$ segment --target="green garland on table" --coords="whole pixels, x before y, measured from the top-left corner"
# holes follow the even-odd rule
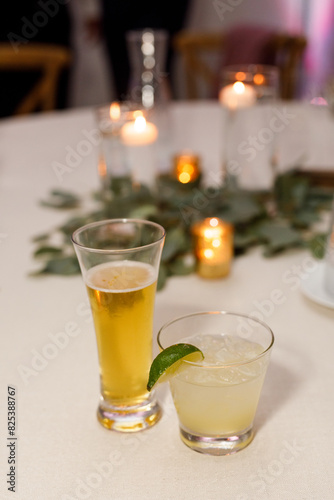
[[[217,217],[234,224],[234,245],[235,255],[240,255],[255,245],[263,245],[265,257],[269,257],[292,247],[307,247],[316,258],[323,258],[327,234],[316,232],[313,228],[314,224],[320,220],[321,210],[329,209],[333,196],[333,190],[312,186],[307,178],[295,171],[277,177],[273,191],[252,192],[239,190],[231,191],[224,187],[202,187],[200,178],[195,182],[183,185],[168,175],[159,177],[154,191],[143,185],[133,185],[129,179],[114,179],[110,191],[93,194],[98,209],[85,214],[81,208],[84,201],[74,194],[58,190],[52,191],[49,199],[40,203],[46,207],[71,210],[73,215],[66,223],[48,233],[32,238],[37,247],[33,255],[43,266],[33,275],[49,274],[64,275],[77,275],[80,271],[71,241],[73,231],[87,223],[110,218],[137,218],[150,220],[161,224],[166,230],[166,239],[162,256],[158,284],[158,290],[163,287],[168,276],[189,274],[195,271],[195,261],[192,250],[191,226],[195,221],[208,217]],[[56,235],[60,240],[60,244],[54,245],[52,241]]]

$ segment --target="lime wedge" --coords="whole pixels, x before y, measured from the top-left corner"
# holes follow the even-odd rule
[[[174,376],[179,369],[183,360],[194,362],[201,361],[204,357],[203,353],[197,347],[190,344],[180,343],[168,347],[158,354],[158,355],[153,361],[150,369],[147,390],[150,391],[157,382],[161,383],[167,381],[170,377]]]

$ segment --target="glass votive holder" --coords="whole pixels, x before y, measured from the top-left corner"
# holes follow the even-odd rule
[[[252,106],[257,103],[277,99],[279,92],[279,69],[275,66],[251,64],[253,65],[237,65],[225,67],[221,72],[219,98],[220,103],[230,109],[235,109]]]
[[[174,155],[173,162],[173,177],[177,179],[181,184],[188,184],[197,181],[201,173],[200,162],[199,156],[191,152],[185,151],[178,154]]]
[[[119,103],[114,102],[109,106],[98,108],[96,114],[98,125],[102,138],[99,159],[99,174],[103,187],[112,188],[114,179],[127,178],[131,178],[134,182],[152,185],[155,180],[155,153],[152,147],[156,141],[158,136],[158,129],[155,124],[149,121],[149,111],[138,107],[138,104],[129,102]]]
[[[256,189],[265,190],[271,189],[274,182],[277,132],[268,127],[276,117],[273,105],[279,94],[279,70],[276,66],[256,65],[226,66],[221,72],[220,79],[219,101],[223,109],[225,128],[225,138],[223,142],[222,160],[226,187],[233,191],[239,189],[252,190]]]
[[[131,112],[130,106],[126,103],[113,102],[109,104],[95,109],[95,118],[101,136],[98,161],[98,173],[102,186],[103,190],[112,190],[114,179],[129,178],[131,175],[128,163],[126,157],[124,145],[120,142],[120,132],[122,127],[127,120],[128,116]]]
[[[131,173],[132,180],[137,183],[146,185],[151,188],[154,188],[156,180],[157,152],[155,147],[158,136],[158,129],[156,125],[150,121],[150,111],[137,108],[121,127],[120,134],[120,141],[125,150],[126,162]]]
[[[228,275],[230,271],[233,254],[233,226],[222,220],[215,217],[211,218],[207,218],[201,221],[196,222],[192,227],[192,232],[194,243],[194,250],[197,262],[197,272],[201,277],[211,279],[220,278]]]

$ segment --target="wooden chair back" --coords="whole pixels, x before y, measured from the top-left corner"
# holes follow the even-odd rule
[[[15,52],[10,43],[0,43],[0,71],[13,71],[18,72],[35,71],[41,74],[33,87],[18,105],[14,112],[15,115],[27,114],[37,110],[48,111],[55,109],[56,105],[57,90],[60,76],[62,71],[69,66],[71,59],[71,54],[69,49],[61,46],[45,44],[36,44],[30,43],[25,46],[22,46]]]
[[[204,82],[212,96],[217,83],[218,73],[221,68],[213,68],[206,59],[209,54],[218,53],[223,54],[226,38],[226,34],[222,33],[193,33],[184,31],[178,33],[174,38],[173,42],[176,50],[181,56],[185,72],[187,99],[194,99],[199,98],[199,86],[201,81]],[[282,99],[292,99],[296,96],[298,78],[298,74],[307,42],[305,37],[282,34],[273,34],[269,41],[265,51],[267,60],[270,56],[271,63],[277,66],[280,71],[280,87]],[[254,63],[266,63],[266,61],[254,61]]]
[[[280,81],[281,99],[293,99],[296,95],[299,75],[302,64],[303,57],[307,44],[306,38],[302,36],[295,36],[279,33],[274,35],[268,45],[267,51],[271,52],[273,62],[280,70]]]

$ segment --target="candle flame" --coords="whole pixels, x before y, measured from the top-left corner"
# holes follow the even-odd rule
[[[120,107],[119,103],[115,102],[114,102],[112,103],[111,103],[109,112],[111,120],[118,120],[120,117]]]
[[[135,118],[143,116],[143,112],[141,110],[137,110],[133,112],[133,117]]]
[[[216,248],[220,246],[221,238],[224,235],[225,231],[224,227],[220,221],[216,218],[212,218],[206,221],[206,227],[205,227],[203,232],[204,238],[211,241],[211,244]]]
[[[238,81],[233,84],[233,88],[235,92],[235,93],[240,95],[244,93],[245,91],[245,85],[240,81]]]
[[[259,73],[258,73],[254,75],[253,80],[256,85],[262,85],[264,83],[265,79],[264,80],[264,75],[263,75]]]
[[[185,163],[185,164],[179,166],[178,170],[180,170],[180,171],[178,175],[178,179],[180,182],[185,184],[190,182],[194,174],[195,169],[193,165],[189,163]]]
[[[214,253],[212,249],[205,249],[203,253],[204,253],[204,256],[208,259],[212,259],[214,255]]]
[[[141,115],[139,116],[137,116],[134,123],[134,129],[138,132],[142,132],[145,130],[146,126],[146,119]]]
[[[220,232],[218,228],[208,228],[204,229],[204,237],[208,240],[213,240],[211,239],[216,238],[219,236]]]
[[[235,76],[236,80],[241,81],[245,80],[246,79],[246,75],[245,72],[240,71],[238,72],[237,72]]]
[[[190,182],[191,178],[190,174],[187,172],[181,172],[178,177],[178,179],[181,183],[186,184]]]
[[[218,226],[219,222],[217,219],[218,218],[211,218],[209,222],[210,226],[213,227],[214,227]]]

